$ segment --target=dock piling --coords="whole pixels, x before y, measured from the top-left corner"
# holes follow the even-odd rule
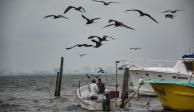
[[[57,78],[56,85],[55,96],[60,96],[61,84],[62,80],[63,68],[63,63],[64,59],[65,58],[61,57],[60,71],[60,72],[57,73]]]
[[[125,101],[128,97],[128,87],[129,73],[129,68],[125,68],[123,79],[122,92],[121,97],[122,101],[121,108],[125,107],[124,106]]]
[[[60,75],[58,71],[57,73],[56,84],[55,91],[55,95],[56,97],[58,93],[56,92],[58,92],[58,88],[59,78]]]

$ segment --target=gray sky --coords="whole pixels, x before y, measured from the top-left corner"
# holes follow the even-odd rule
[[[0,70],[5,69],[15,72],[32,72],[38,70],[47,71],[59,66],[61,56],[64,56],[64,65],[65,71],[80,69],[84,66],[114,66],[114,60],[123,59],[134,59],[175,60],[181,56],[187,51],[189,47],[194,46],[194,24],[193,20],[194,16],[194,0],[113,0],[121,3],[117,4],[113,4],[107,7],[104,6],[100,3],[93,2],[92,0],[0,0],[0,59]],[[65,15],[70,20],[63,19],[53,20],[50,18],[44,19],[43,17],[49,14],[62,14],[69,5],[78,6],[83,6],[86,10],[85,16],[93,18],[94,17],[102,17],[94,24],[85,26],[85,20],[81,17],[81,13],[72,10]],[[65,50],[66,47],[69,47],[77,43],[90,43],[90,41],[86,38],[91,35],[96,35],[100,36],[105,35],[109,35],[117,39],[116,40],[107,42],[100,48],[97,49],[93,48],[75,48],[69,51]],[[102,29],[103,26],[108,24],[108,19],[115,19],[124,23],[134,28],[135,31],[123,28],[116,28],[110,27]],[[146,17],[140,18],[137,12],[132,12],[124,13],[128,9],[139,9],[151,14],[159,23],[158,25]],[[185,11],[176,13],[176,17],[172,20],[164,17],[163,11],[169,9],[180,9]],[[129,47],[141,47],[141,51],[131,51]],[[86,53],[89,54],[81,58],[77,55],[79,53]]]

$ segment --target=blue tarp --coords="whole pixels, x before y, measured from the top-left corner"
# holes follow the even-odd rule
[[[183,58],[194,58],[194,54],[186,54],[181,57]]]

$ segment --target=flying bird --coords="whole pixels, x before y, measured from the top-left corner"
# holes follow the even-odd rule
[[[129,48],[132,50],[140,50],[142,48],[136,47],[134,48]]]
[[[164,15],[166,16],[164,17],[173,19],[175,16],[176,15],[168,14]]]
[[[84,44],[78,44],[71,47],[67,48],[64,49],[69,50],[75,47],[92,47],[94,45]]]
[[[60,15],[48,15],[43,18],[53,17],[51,18],[54,19],[62,18],[69,19],[67,17]]]
[[[90,24],[94,23],[94,21],[99,19],[101,18],[96,18],[90,19],[86,17],[83,15],[81,16],[87,21],[86,24]]]
[[[135,11],[139,12],[140,16],[141,17],[146,16],[151,19],[155,22],[159,24],[150,14],[146,13],[143,12],[143,11],[135,9],[130,9],[132,10],[126,10],[126,12],[131,11]]]
[[[106,39],[108,38],[112,38],[111,39],[115,40],[115,38],[105,35],[104,34],[102,38],[98,36],[91,36],[87,38],[89,39],[98,38],[98,40],[102,42],[103,41],[110,41]]]
[[[128,64],[123,64],[125,65],[121,65],[118,69],[120,70],[124,70]]]
[[[120,27],[124,27],[132,30],[136,30],[135,29],[126,25],[121,22],[111,19],[107,22],[111,23],[113,24],[110,24],[103,27],[105,28],[111,26]],[[112,23],[113,21],[114,23]]]
[[[64,15],[66,13],[71,9],[73,9],[80,12],[85,12],[85,10],[82,6],[76,7],[72,6],[68,6],[64,12]]]
[[[106,2],[104,1],[92,0],[96,2],[101,2],[102,3],[106,6],[107,6],[113,3],[120,3],[118,2]]]
[[[87,73],[86,75],[89,80],[91,78]]]
[[[99,67],[98,69],[100,70],[96,73],[108,73],[106,71]]]
[[[117,64],[121,62],[117,60],[117,61],[114,62],[117,63]]]
[[[176,13],[178,11],[184,11],[182,10],[167,10],[161,13],[165,13],[168,12],[172,13]]]
[[[101,41],[97,41],[93,39],[91,41],[95,43],[96,45],[95,44],[94,48],[98,48],[102,46],[103,45]]]
[[[81,57],[82,57],[88,54],[77,54]]]

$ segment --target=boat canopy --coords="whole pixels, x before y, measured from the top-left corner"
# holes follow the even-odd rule
[[[194,54],[186,54],[181,57],[183,58],[194,58]]]
[[[148,83],[158,84],[156,83],[161,84],[175,84],[187,86],[194,87],[194,81],[188,82],[190,81],[184,81],[170,80],[147,80],[143,82]]]

